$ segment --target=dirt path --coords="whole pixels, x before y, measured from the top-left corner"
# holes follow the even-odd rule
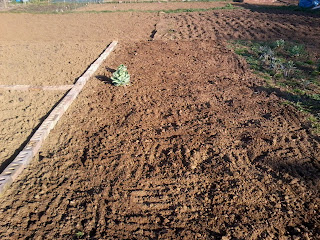
[[[30,69],[26,77],[31,83],[39,74],[38,70],[32,71],[32,64],[43,61],[43,76],[51,77],[50,65],[54,62],[72,61],[74,67],[63,68],[63,64],[56,64],[57,68],[65,70],[62,75],[68,84],[84,64],[84,57],[88,62],[103,44],[116,39],[120,40],[119,46],[88,84],[80,96],[50,135],[39,155],[0,200],[0,239],[75,239],[81,236],[86,239],[134,238],[139,239],[249,239],[320,239],[320,164],[319,141],[310,132],[309,123],[292,108],[281,104],[277,97],[264,91],[263,82],[252,75],[245,62],[228,49],[225,40],[233,38],[264,40],[269,39],[290,38],[308,44],[316,50],[319,45],[319,17],[306,14],[293,14],[263,11],[259,12],[246,10],[234,11],[170,14],[129,13],[58,15],[0,14],[0,18],[1,46],[11,46],[7,53],[18,59],[18,51],[29,57],[26,69]],[[127,65],[132,78],[132,86],[118,88],[109,84],[111,73],[121,62]],[[77,53],[76,43],[81,45],[81,53]],[[42,49],[46,56],[38,55]],[[17,53],[13,45],[12,41],[16,43]],[[58,55],[53,54],[56,47]],[[10,65],[7,59],[7,71]]]

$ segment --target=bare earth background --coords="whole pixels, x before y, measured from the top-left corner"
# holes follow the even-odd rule
[[[24,84],[47,85],[72,84],[112,40],[119,40],[119,45],[88,83],[79,97],[49,136],[39,155],[0,200],[0,239],[108,239],[112,238],[131,239],[320,239],[319,191],[320,187],[319,139],[310,132],[309,124],[302,115],[292,108],[281,104],[281,99],[263,90],[263,82],[251,73],[245,61],[227,47],[229,39],[275,40],[280,38],[303,42],[319,57],[320,37],[320,16],[307,13],[258,8],[245,5],[245,10],[222,10],[186,13],[134,12],[52,14],[48,15],[1,13],[0,18],[0,84]],[[1,118],[1,154],[7,158],[15,151],[14,144],[18,146],[24,142],[34,127],[63,93],[0,91],[1,110],[7,117]],[[131,86],[116,88],[109,83],[112,72],[121,63],[127,65],[132,78]],[[89,6],[83,10],[105,10],[110,5]],[[17,140],[15,128],[26,132]],[[194,8],[204,8],[205,3],[192,3]],[[138,8],[147,9],[152,5],[138,3]]]
[[[91,11],[125,11],[129,10],[148,11],[166,10],[187,9],[192,9],[196,8],[207,9],[217,7],[224,7],[226,4],[226,2],[152,2],[148,3],[144,3],[142,4],[132,3],[120,4],[116,3],[112,4],[111,3],[107,4],[103,4],[102,6],[98,4],[90,4],[86,6],[78,8],[79,9],[74,10],[78,12]]]

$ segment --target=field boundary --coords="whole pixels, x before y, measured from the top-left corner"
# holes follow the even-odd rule
[[[54,91],[56,90],[61,91],[65,90],[69,90],[75,85],[68,85],[50,86],[44,86],[26,85],[0,85],[0,89],[3,90],[20,90],[24,91],[31,90],[45,90]]]
[[[17,156],[4,170],[0,175],[0,197],[6,191],[13,182],[19,175],[27,166],[31,161],[33,157],[37,154],[42,144],[51,131],[64,113],[79,94],[88,80],[89,80],[97,69],[113,50],[117,46],[117,41],[113,41],[105,50],[95,62],[91,64],[89,68],[85,72],[77,81],[71,89],[65,96],[62,100],[52,111],[49,115],[42,123],[31,138],[30,140],[23,149]]]

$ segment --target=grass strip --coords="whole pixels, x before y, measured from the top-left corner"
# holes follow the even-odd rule
[[[173,13],[196,12],[200,12],[216,10],[230,10],[239,9],[243,7],[236,7],[229,3],[222,7],[202,8],[183,8],[168,10],[163,9],[159,10],[140,10],[136,9],[120,10],[106,10],[96,11],[98,10],[87,11],[75,12],[74,10],[80,7],[85,6],[84,4],[76,5],[78,4],[70,4],[54,3],[50,5],[42,3],[38,3],[40,4],[35,4],[27,7],[9,10],[5,13],[22,13],[45,14],[59,14],[82,13],[117,13],[121,12],[123,13],[130,12],[153,13],[157,13],[161,12],[168,13]],[[185,3],[184,1],[180,3]],[[207,1],[210,2],[210,0]],[[221,0],[224,1],[226,0]]]
[[[307,114],[315,133],[320,135],[320,60],[314,55],[308,51],[304,44],[287,41],[280,39],[278,40],[269,42],[249,41],[237,40],[239,41],[231,41],[231,46],[235,53],[245,58],[253,72],[265,80],[266,86],[259,86],[258,90],[264,91],[270,93],[274,93],[283,99],[285,104],[289,104],[295,106],[298,110]]]

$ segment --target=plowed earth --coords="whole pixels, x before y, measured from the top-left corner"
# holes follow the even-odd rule
[[[229,39],[248,39],[264,41],[278,39],[291,40],[306,43],[315,46],[319,46],[320,42],[319,21],[319,16],[312,17],[302,13],[289,12],[258,8],[258,9],[248,7],[250,11],[246,9],[230,11],[222,11],[176,14],[160,14],[160,20],[156,27],[159,33],[156,37],[158,39],[180,39],[184,40],[193,39]]]
[[[160,14],[156,27],[150,34],[152,41],[130,41],[122,42],[88,83],[79,97],[49,136],[39,156],[2,197],[0,204],[0,239],[69,239],[81,237],[87,239],[309,239],[320,239],[319,191],[320,187],[319,141],[310,131],[309,124],[303,115],[291,107],[281,103],[281,99],[265,91],[264,82],[252,74],[244,60],[233,53],[224,40],[233,38],[265,39],[292,38],[301,42],[314,42],[307,46],[316,50],[319,45],[319,17],[273,12],[258,13],[247,10],[235,11],[218,11],[165,15]],[[124,87],[115,87],[110,84],[111,73],[121,63],[126,64],[131,75],[132,85]],[[280,31],[263,32],[268,23]],[[135,35],[128,29],[123,28],[110,33],[114,37],[120,30]],[[311,23],[314,31],[308,31]],[[252,20],[245,23],[245,17]]]

